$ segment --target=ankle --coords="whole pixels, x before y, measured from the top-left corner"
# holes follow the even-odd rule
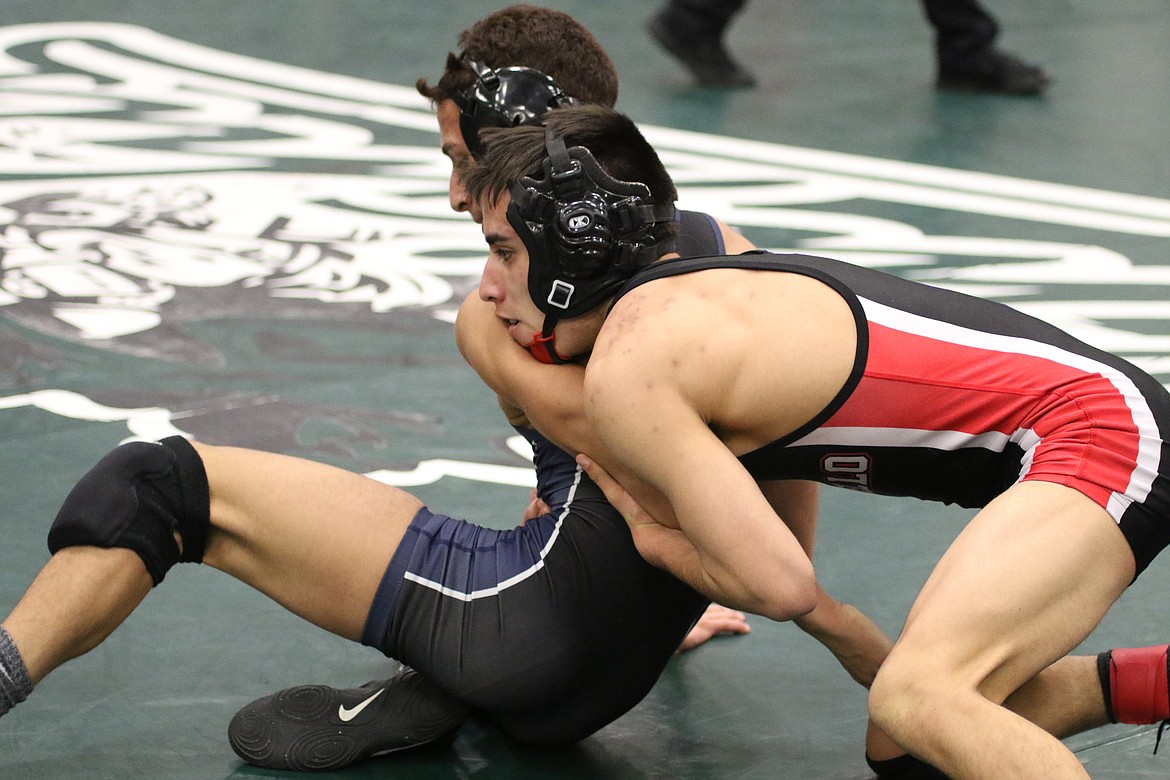
[[[946,780],[946,776],[932,766],[908,754],[889,759],[879,760],[871,758],[867,753],[866,760],[871,770],[880,778],[888,780]]]
[[[18,649],[6,629],[0,624],[0,715],[2,715],[27,698],[33,688],[33,683]]]
[[[1161,645],[1143,648],[1116,648],[1098,656],[1098,671],[1110,721],[1131,724],[1148,724],[1166,720],[1170,715],[1170,687],[1168,683],[1168,645]]]

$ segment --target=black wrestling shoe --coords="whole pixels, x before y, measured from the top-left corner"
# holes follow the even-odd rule
[[[647,20],[646,26],[651,37],[687,68],[700,86],[728,87],[750,87],[756,84],[754,76],[731,58],[718,35],[685,35],[672,27],[658,14]]]
[[[266,768],[299,771],[338,770],[360,760],[432,743],[456,729],[467,718],[468,707],[436,687],[406,666],[393,679],[370,682],[356,689],[337,689],[320,685],[303,685],[280,691],[247,704],[234,716],[228,728],[229,741],[236,754],[250,764]]]
[[[1011,54],[993,48],[984,51],[960,67],[953,66],[939,67],[936,86],[939,90],[962,91],[975,91],[1018,96],[1037,96],[1043,93],[1052,77],[1040,66],[1026,62]]]
[[[908,754],[893,759],[881,760],[875,760],[866,755],[866,762],[879,780],[948,780],[947,776],[932,766]]]

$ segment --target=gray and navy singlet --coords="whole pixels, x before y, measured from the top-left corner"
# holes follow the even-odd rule
[[[709,601],[664,571],[647,564],[637,553],[624,520],[568,455],[529,429],[522,431],[534,445],[540,494],[553,511],[512,530],[494,530],[420,509],[393,556],[371,608],[362,641],[416,669],[430,681],[467,702],[511,736],[534,745],[562,745],[577,742],[626,712],[644,697]]]
[[[677,223],[675,240],[677,253],[682,257],[698,257],[724,254],[726,250],[722,234],[717,222],[710,216],[705,213],[676,210]]]
[[[579,740],[612,722],[644,698],[709,601],[668,574],[647,564],[637,553],[624,520],[568,455],[532,429],[518,429],[533,446],[539,494],[553,511],[512,530],[491,529],[422,509],[417,513],[389,565],[371,607],[362,641],[419,671],[424,677],[477,708],[481,715],[518,740],[537,745],[563,745]],[[678,247],[692,255],[722,253],[724,245],[716,222],[704,214],[679,212]]]
[[[654,279],[717,268],[785,271],[818,279],[838,292],[851,307],[857,327],[857,353],[851,375],[835,398],[819,415],[791,434],[739,458],[756,479],[807,479],[880,494],[915,497],[980,508],[1019,480],[1040,480],[1071,486],[1108,510],[1133,548],[1139,574],[1170,541],[1170,396],[1161,384],[1125,360],[1089,346],[1053,326],[998,303],[905,280],[888,274],[825,258],[752,252],[740,256],[679,259],[655,264],[636,275],[617,296]]]

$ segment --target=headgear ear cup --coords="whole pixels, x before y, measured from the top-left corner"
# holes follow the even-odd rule
[[[475,74],[476,79],[466,90],[454,94],[452,98],[460,110],[460,128],[466,144],[473,157],[479,158],[484,152],[478,131],[490,127],[512,127],[522,125],[542,125],[544,116],[549,110],[575,105],[577,101],[566,94],[552,78],[539,71],[524,67],[510,67],[492,69],[464,55],[459,59]]]
[[[589,151],[582,147],[566,148],[564,140],[546,128],[547,157],[542,165],[543,178],[524,177],[512,188],[507,217],[529,253],[529,291],[534,302],[549,317],[563,318],[579,316],[605,301],[637,271],[673,249],[673,239],[656,239],[653,226],[674,220],[673,204],[649,204],[650,192],[644,184],[617,180],[604,171]]]
[[[590,189],[590,182],[583,172],[582,164],[571,158],[563,139],[546,130],[546,145],[549,155],[549,176],[552,181],[557,205],[550,227],[562,274],[572,279],[592,279],[604,272],[613,255],[615,238],[609,223],[607,204],[601,194]]]

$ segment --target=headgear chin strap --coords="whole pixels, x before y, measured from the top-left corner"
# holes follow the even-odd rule
[[[675,220],[674,204],[650,204],[651,193],[644,183],[619,181],[606,173],[587,149],[578,146],[570,148],[550,129],[546,129],[547,158],[542,163],[543,178],[523,177],[512,187],[507,219],[527,249],[529,260],[528,283],[530,296],[545,316],[542,332],[528,349],[539,358],[538,349],[554,362],[567,362],[556,351],[554,329],[559,319],[580,316],[609,299],[632,275],[674,249],[674,238],[656,238],[653,227]]]
[[[553,320],[551,325],[546,317],[543,333],[534,336],[532,341],[526,348],[533,357],[539,362],[547,364],[565,364],[571,362],[572,358],[560,355],[555,346],[556,336],[552,330],[557,320]]]
[[[478,131],[491,127],[512,127],[522,125],[542,125],[544,115],[551,109],[577,105],[576,99],[567,95],[553,79],[540,71],[525,67],[507,67],[494,70],[464,55],[460,59],[476,76],[476,81],[465,90],[454,94],[452,98],[460,110],[460,129],[466,144],[473,157],[479,159],[484,151]]]

